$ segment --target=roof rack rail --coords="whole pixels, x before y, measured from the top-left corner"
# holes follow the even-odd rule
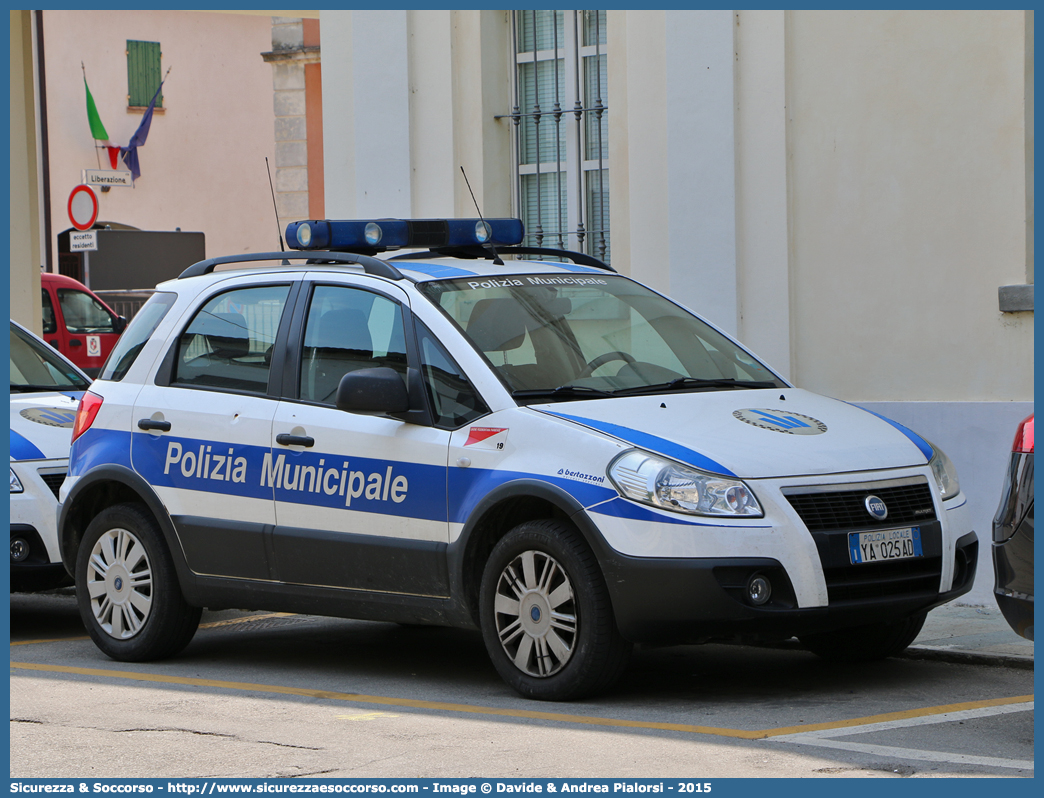
[[[208,274],[213,272],[216,266],[229,263],[279,260],[284,265],[290,265],[289,258],[307,260],[305,265],[342,263],[362,266],[365,273],[393,280],[404,280],[402,273],[392,265],[383,260],[373,257],[351,253],[320,251],[294,251],[290,252],[249,253],[235,256],[225,256],[204,260],[191,265],[179,275],[179,279]]]
[[[494,255],[513,254],[522,254],[545,255],[566,258],[579,265],[584,265],[615,273],[615,269],[595,257],[582,253],[566,250],[551,248],[520,246],[501,246],[497,245],[494,253],[485,247],[435,247],[425,251],[417,252],[413,251],[393,256],[388,260],[403,260],[427,257],[455,257],[471,259],[493,259]]]

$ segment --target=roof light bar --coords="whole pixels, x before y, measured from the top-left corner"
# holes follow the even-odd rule
[[[496,219],[437,219],[327,220],[309,220],[290,223],[286,229],[286,243],[291,249],[371,253],[407,247],[459,247],[493,245],[498,246],[511,246],[521,243],[525,234],[521,220],[512,218]]]

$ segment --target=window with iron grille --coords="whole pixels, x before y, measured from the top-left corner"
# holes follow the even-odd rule
[[[516,175],[516,208],[526,227],[525,245],[578,250],[610,262],[606,11],[513,11],[512,20],[515,55],[515,76],[512,114],[502,115],[513,120]]]
[[[127,40],[128,94],[128,107],[144,107],[149,105],[161,79],[161,52],[159,42],[154,42]],[[162,108],[162,94],[157,98],[156,107]]]

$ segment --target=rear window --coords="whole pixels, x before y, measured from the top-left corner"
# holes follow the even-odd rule
[[[178,295],[168,292],[156,292],[141,308],[118,340],[99,376],[100,380],[121,381],[144,346],[175,301]]]

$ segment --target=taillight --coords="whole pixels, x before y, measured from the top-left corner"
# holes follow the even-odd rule
[[[1034,453],[1034,416],[1033,414],[1020,423],[1013,444],[1013,453]]]
[[[73,427],[72,436],[73,442],[88,429],[93,423],[103,403],[103,398],[89,391],[83,394],[78,407]]]

